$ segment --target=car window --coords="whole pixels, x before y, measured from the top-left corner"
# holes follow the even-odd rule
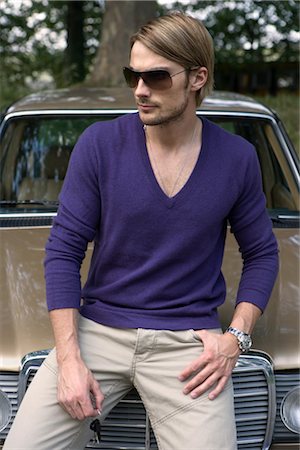
[[[30,117],[21,119],[11,120],[4,135],[10,137],[3,140],[1,171],[2,188],[1,193],[1,200],[22,201],[57,201],[58,197],[67,168],[71,152],[80,134],[92,123],[100,119],[96,117],[72,116],[55,118],[47,117]]]
[[[62,185],[71,152],[80,134],[91,124],[95,121],[113,119],[112,115],[93,116],[73,115],[57,117],[46,116],[18,118],[9,121],[2,142],[0,174],[2,183],[1,188],[1,200],[14,201],[56,201]],[[215,122],[228,131],[242,136],[255,146],[261,166],[262,180],[268,208],[274,210],[292,211],[297,209],[290,190],[289,169],[285,161],[277,159],[282,157],[283,153],[270,121],[258,118],[247,118],[239,116],[208,116],[209,119]],[[286,167],[285,174],[282,168]]]
[[[287,177],[291,175],[281,147],[273,128],[273,124],[268,120],[253,118],[216,118],[211,119],[226,130],[242,136],[254,145],[257,152],[258,158],[260,163],[263,187],[266,198],[267,208],[271,210],[289,211],[293,211],[297,210],[290,188],[291,181]]]

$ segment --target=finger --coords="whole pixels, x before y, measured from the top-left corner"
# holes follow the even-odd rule
[[[81,409],[84,416],[84,418],[90,417],[94,417],[98,415],[98,409],[94,401],[94,397],[89,391],[87,394],[78,401],[78,404]]]
[[[57,395],[57,399],[60,406],[74,419],[75,419],[75,413],[72,406],[71,401],[68,400],[65,396],[63,392],[59,389]]]
[[[71,408],[72,417],[76,419],[81,421],[89,417],[93,417],[97,415],[97,413],[92,406],[91,401],[90,404],[84,403],[78,403]]]
[[[217,382],[218,378],[224,373],[219,373],[219,369],[216,363],[214,364],[210,363],[212,364],[207,365],[202,368],[200,367],[201,370],[198,370],[196,374],[192,377],[184,388],[183,392],[186,394],[190,392],[203,383],[207,379],[211,377],[214,377]]]
[[[211,376],[203,383],[199,386],[194,389],[191,393],[191,398],[195,399],[209,391],[208,398],[211,400],[215,399],[222,391],[225,387],[226,381],[225,377],[219,378],[219,379],[214,376]]]
[[[77,404],[72,410],[74,416],[75,416],[74,418],[81,421],[85,419],[86,417],[84,412],[80,404]]]
[[[208,397],[209,397],[210,400],[215,400],[213,399],[217,398],[224,389],[227,383],[228,379],[229,378],[225,376],[221,378],[215,388],[210,392]]]
[[[208,390],[217,383],[221,375],[216,371],[211,372],[207,370],[203,371],[197,375],[184,387],[183,392],[186,395],[190,393],[193,399],[198,397]]]
[[[80,408],[74,404],[73,406],[73,404],[60,402],[61,407],[74,419],[83,420],[84,418],[84,416]]]
[[[203,369],[204,363],[201,357],[193,361],[179,374],[178,378],[180,381],[184,381],[191,376],[196,372],[201,370],[202,367]]]
[[[82,393],[68,399],[64,399],[60,401],[61,406],[70,414],[72,418],[82,420],[88,417],[93,417],[97,415],[97,411],[94,409],[89,393]]]
[[[99,415],[102,411],[102,405],[104,398],[104,396],[101,390],[98,382],[94,379],[92,386],[91,393],[93,395],[94,401],[95,402],[94,407],[97,411],[97,412]]]

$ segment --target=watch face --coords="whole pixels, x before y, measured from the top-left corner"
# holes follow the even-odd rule
[[[237,338],[239,347],[242,352],[245,353],[251,349],[252,343],[251,337],[250,335],[232,327],[228,327],[228,328],[226,331],[232,334]]]
[[[240,338],[240,342],[242,351],[246,352],[247,351],[251,348],[252,342],[251,337],[248,335],[245,334]]]

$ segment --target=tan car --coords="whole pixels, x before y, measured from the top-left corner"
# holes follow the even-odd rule
[[[43,270],[44,248],[57,207],[57,200],[72,149],[80,133],[92,122],[112,119],[117,116],[135,111],[132,95],[129,90],[78,89],[46,92],[29,96],[16,103],[8,109],[1,123],[1,147],[0,160],[1,186],[0,222],[1,226],[0,355],[0,445],[4,441],[28,385],[51,347],[53,342],[46,306]],[[232,132],[243,136],[255,145],[261,165],[262,177],[268,211],[272,219],[280,250],[280,271],[267,311],[260,320],[253,335],[254,351],[240,357],[233,374],[238,445],[239,450],[299,448],[300,418],[299,289],[299,174],[296,155],[278,117],[267,108],[246,97],[217,93],[205,100],[198,113]],[[157,445],[147,414],[137,393],[134,389],[114,409],[103,424],[101,442],[91,441],[88,448],[117,449],[156,449]],[[223,271],[227,282],[227,300],[221,311],[222,323],[226,328],[232,314],[241,267],[241,259],[235,239],[228,233]],[[81,276],[85,277],[92,248],[90,245]]]

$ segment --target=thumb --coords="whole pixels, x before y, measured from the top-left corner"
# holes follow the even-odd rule
[[[102,410],[102,405],[104,398],[104,396],[101,390],[98,382],[94,379],[93,379],[91,387],[91,392],[93,396],[95,403],[95,409],[99,411],[101,414]]]
[[[205,342],[207,337],[209,336],[207,330],[203,329],[201,330],[197,330],[197,333],[202,341],[203,341],[203,343]]]

